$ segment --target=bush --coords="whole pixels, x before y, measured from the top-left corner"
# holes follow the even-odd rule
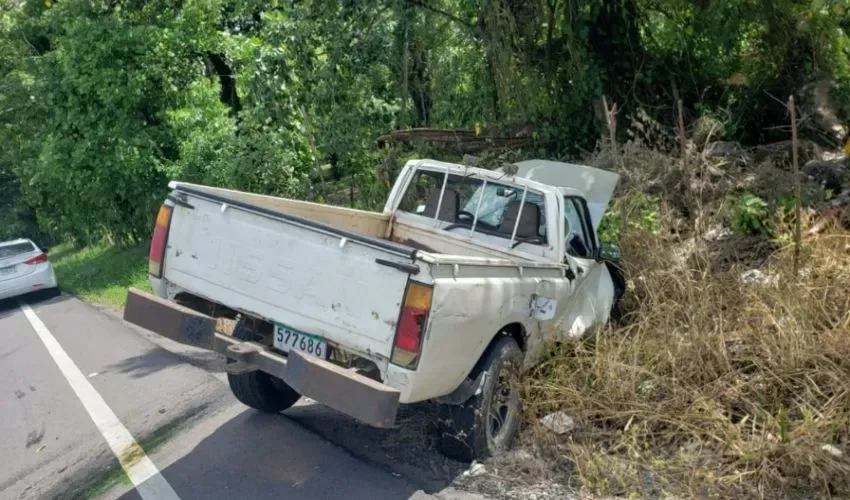
[[[639,192],[634,192],[630,196],[618,199],[613,202],[600,223],[599,233],[601,241],[619,241],[623,227],[622,217],[625,213],[626,222],[625,226],[628,230],[637,229],[648,232],[655,233],[660,229],[660,200],[656,197]]]
[[[734,229],[741,234],[760,235],[765,235],[770,233],[768,220],[770,215],[768,205],[766,201],[759,197],[749,193],[745,193],[736,200],[733,206],[732,224]]]

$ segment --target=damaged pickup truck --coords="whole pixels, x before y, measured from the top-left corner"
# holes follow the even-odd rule
[[[616,268],[617,248],[600,243],[596,232],[619,178],[616,173],[579,165],[534,159],[491,170],[425,159],[406,163],[380,213],[171,181],[170,191],[156,218],[149,254],[149,276],[154,294],[130,289],[124,319],[178,342],[219,352],[226,357],[229,383],[235,398],[258,411],[278,413],[307,397],[368,424],[385,428],[394,426],[399,405],[426,402],[442,405],[448,416],[441,419],[441,445],[446,456],[463,461],[485,458],[508,448],[518,429],[521,407],[515,381],[544,355],[546,344],[578,337],[607,322],[625,283]],[[217,317],[237,319],[232,335],[216,331]]]

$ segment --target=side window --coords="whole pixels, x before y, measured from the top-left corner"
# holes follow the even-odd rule
[[[583,206],[575,198],[569,197],[564,197],[564,204],[565,232],[566,244],[566,253],[574,257],[583,258],[591,258],[594,246],[594,241],[587,225],[587,217]]]

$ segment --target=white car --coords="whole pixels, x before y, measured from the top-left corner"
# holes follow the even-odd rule
[[[47,255],[35,243],[27,239],[19,239],[0,243],[0,299],[10,298],[41,290],[53,292],[58,292],[58,283],[53,267]]]

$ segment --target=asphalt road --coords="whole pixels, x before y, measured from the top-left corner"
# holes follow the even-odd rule
[[[428,431],[427,410],[411,409],[401,413],[402,426],[395,430],[379,430],[364,426],[308,400],[280,415],[261,415],[234,400],[226,384],[222,360],[215,354],[184,347],[122,322],[118,315],[65,295],[49,300],[25,299],[29,306],[13,301],[0,301],[0,485],[1,499],[104,498],[114,499],[165,498],[170,490],[179,499],[284,498],[288,500],[351,499],[423,500],[430,499],[482,499],[477,495],[461,492],[450,486],[466,467],[438,456]],[[135,440],[143,452],[115,455],[127,440]],[[125,476],[118,455],[133,471]],[[144,478],[136,487],[127,477]]]

